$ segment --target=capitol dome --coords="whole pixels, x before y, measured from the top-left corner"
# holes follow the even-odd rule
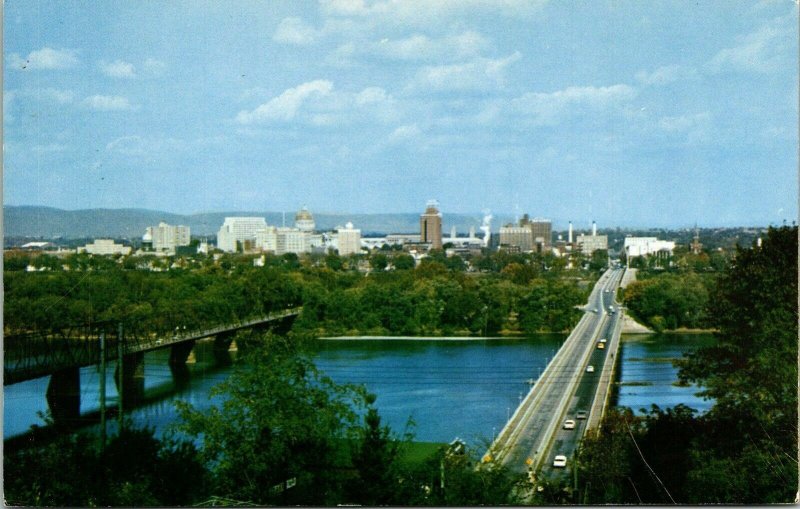
[[[312,232],[315,228],[315,222],[312,215],[305,206],[295,215],[295,227],[303,231]]]

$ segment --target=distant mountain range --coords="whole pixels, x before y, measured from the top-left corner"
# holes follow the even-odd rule
[[[132,239],[141,237],[148,226],[155,226],[161,221],[174,225],[189,225],[192,236],[209,236],[216,235],[225,218],[231,216],[248,216],[265,217],[268,225],[283,225],[283,214],[279,212],[250,211],[201,213],[188,215],[142,209],[99,209],[67,210],[38,206],[4,206],[4,237],[23,237],[62,238],[66,239],[107,237]],[[350,222],[364,234],[419,233],[419,213],[374,214],[315,214],[312,210],[318,231],[326,231]],[[473,226],[478,234],[483,215],[451,214],[444,213],[443,218],[443,236],[448,236],[453,225],[460,235],[465,235]],[[511,222],[514,218],[501,216],[493,219],[492,228],[495,233],[502,224]],[[294,225],[294,213],[286,213],[286,226]]]

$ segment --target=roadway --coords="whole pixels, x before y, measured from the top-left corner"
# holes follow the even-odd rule
[[[624,272],[620,269],[610,269],[603,274],[591,292],[584,315],[539,379],[525,398],[491,447],[484,460],[498,462],[517,472],[538,471],[540,467],[552,465],[553,457],[557,454],[563,454],[571,458],[585,430],[587,420],[578,420],[574,417],[578,410],[590,411],[605,360],[605,350],[598,350],[596,345],[600,338],[612,331],[619,313],[607,314],[609,306],[617,306],[614,301],[615,291]],[[561,429],[564,419],[576,419],[576,428],[572,430]],[[594,365],[595,373],[586,373],[586,365]],[[564,475],[561,469],[557,475]]]

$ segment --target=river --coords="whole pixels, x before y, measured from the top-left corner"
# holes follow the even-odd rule
[[[501,339],[438,340],[431,338],[408,340],[320,340],[313,353],[318,367],[337,382],[363,383],[377,398],[376,404],[385,423],[398,433],[403,433],[410,418],[415,423],[411,430],[418,441],[448,442],[457,436],[472,443],[488,441],[501,429],[529,387],[528,380],[536,379],[565,339],[565,335],[551,334],[529,338]],[[697,387],[674,387],[676,370],[668,360],[711,339],[697,335],[623,337],[621,383],[618,404],[638,410],[656,403],[663,407],[684,403],[703,411],[711,404],[693,396]],[[219,365],[215,360],[210,342],[199,342],[195,348],[195,363],[189,364],[186,372],[175,377],[167,364],[168,350],[150,352],[145,355],[145,385],[147,401],[129,414],[135,424],[152,426],[160,436],[178,418],[172,401],[184,400],[201,409],[220,403],[220,398],[209,399],[210,388],[228,377],[232,369],[231,365]],[[3,439],[23,434],[34,424],[43,423],[37,414],[47,410],[45,395],[49,377],[4,387]],[[99,374],[96,366],[81,369],[81,414],[96,413],[99,408]],[[117,396],[113,378],[113,362],[107,370],[107,402],[115,406]],[[108,431],[113,432],[115,422],[111,419]]]

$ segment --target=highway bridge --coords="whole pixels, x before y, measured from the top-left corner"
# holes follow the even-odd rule
[[[144,394],[144,354],[149,351],[170,348],[170,365],[184,364],[189,356],[196,340],[214,337],[216,350],[227,352],[236,332],[246,329],[288,328],[301,311],[301,306],[269,313],[265,315],[212,327],[190,329],[180,326],[167,333],[151,331],[109,322],[47,331],[38,331],[6,336],[4,340],[4,386],[51,375],[46,396],[54,421],[74,421],[80,417],[80,368],[117,360],[117,384],[125,402],[132,405]]]
[[[607,403],[614,366],[617,356],[621,326],[621,312],[615,300],[616,291],[623,276],[623,269],[609,269],[599,279],[591,293],[583,316],[490,447],[483,459],[484,463],[501,464],[516,472],[529,472],[532,478],[558,478],[567,476],[572,467],[574,454],[581,439],[589,428],[597,428]],[[556,455],[567,456],[566,467],[552,468]],[[565,420],[573,420],[575,425],[574,429],[564,429]]]

